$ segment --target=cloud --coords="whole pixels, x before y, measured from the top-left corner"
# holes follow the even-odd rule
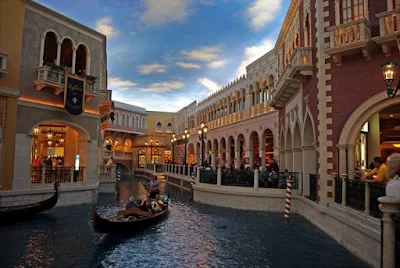
[[[226,64],[227,61],[225,60],[220,60],[216,61],[213,61],[208,64],[208,67],[213,68],[217,68],[221,67]]]
[[[244,51],[244,55],[242,60],[237,70],[235,78],[241,76],[246,73],[246,66],[247,66],[274,48],[276,40],[276,38],[269,38],[260,42],[258,45],[245,47]]]
[[[222,88],[223,87],[219,84],[207,78],[201,78],[196,81],[201,84],[208,89],[209,92],[207,93],[211,93],[216,91]]]
[[[157,63],[152,63],[154,64],[140,65],[138,66],[138,70],[140,74],[145,75],[147,75],[153,73],[165,73],[166,69],[166,65],[161,64]]]
[[[222,48],[222,46],[205,46],[198,49],[193,50],[189,51],[185,50],[181,51],[181,54],[192,60],[197,60],[206,62],[210,62],[218,59],[219,58],[219,54]]]
[[[153,83],[149,85],[150,86],[144,88],[140,88],[141,91],[144,92],[167,92],[171,91],[175,89],[180,89],[186,86],[185,85],[183,82],[179,81],[166,81],[164,82]]]
[[[119,31],[115,28],[113,27],[112,22],[112,18],[108,16],[106,16],[96,21],[96,23],[95,30],[107,36],[108,38],[117,37],[119,36]]]
[[[200,69],[201,66],[197,64],[192,63],[178,62],[177,61],[176,65],[182,68],[191,69]]]
[[[141,15],[141,22],[150,27],[155,27],[164,25],[173,22],[184,22],[188,18],[191,13],[190,7],[193,1],[191,0],[176,0],[172,1],[158,0],[145,0],[145,11]]]
[[[138,84],[129,80],[124,80],[123,78],[117,77],[110,77],[108,80],[108,85],[111,89],[115,90],[119,90],[124,91],[136,86]]]
[[[246,9],[246,16],[249,22],[251,27],[255,30],[260,30],[264,28],[268,23],[274,20],[282,6],[282,0],[254,0],[252,4]]]

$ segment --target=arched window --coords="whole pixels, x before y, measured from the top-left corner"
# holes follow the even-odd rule
[[[166,132],[168,133],[172,133],[172,124],[170,123],[168,123],[166,127]]]
[[[122,118],[122,124],[120,125],[124,126],[125,124],[125,116],[123,113]]]
[[[88,52],[86,46],[80,44],[76,52],[75,72],[75,73],[82,76],[87,74],[87,60]]]
[[[61,52],[60,65],[68,68],[71,73],[72,68],[73,54],[73,44],[71,40],[67,38],[65,38],[62,43],[61,48]]]
[[[117,112],[115,115],[115,124],[118,125],[120,124],[119,119],[120,121],[119,115]]]
[[[162,131],[162,125],[159,121],[156,126],[156,131],[157,133],[161,133]]]
[[[51,65],[56,64],[58,55],[57,54],[57,38],[54,32],[47,32],[46,34],[44,47],[43,56],[43,65]]]
[[[142,121],[141,124],[141,128],[145,129],[146,125],[145,122],[145,118],[144,117],[140,120]]]

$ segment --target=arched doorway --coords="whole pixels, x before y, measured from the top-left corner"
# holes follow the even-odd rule
[[[205,153],[205,157],[207,162],[206,165],[211,165],[212,163],[212,144],[211,140],[209,140],[207,141],[207,145],[206,149],[207,148]]]
[[[214,160],[212,164],[212,166],[217,167],[218,167],[220,162],[219,155],[219,149],[218,140],[216,139],[214,139],[213,144],[213,154],[212,152],[213,160]]]
[[[262,145],[264,149],[264,156],[260,156],[263,157],[265,158],[263,159],[261,159],[261,164],[262,162],[263,167],[270,163],[274,157],[274,139],[273,134],[271,129],[268,128],[264,130],[262,139],[264,142],[264,144]]]
[[[397,112],[399,107],[400,99],[400,94],[391,99],[387,97],[386,90],[375,95],[363,103],[354,111],[345,124],[340,135],[338,149],[339,147],[339,171],[341,175],[348,175],[349,178],[354,178],[358,176],[358,172],[356,172],[356,168],[362,169],[363,166],[368,166],[372,155],[378,156],[378,142],[379,144],[379,150],[383,147],[386,155],[400,144],[400,140],[397,144],[396,137],[398,134],[392,132],[397,132],[396,123]],[[357,159],[356,150],[360,149],[361,144],[360,139],[362,133],[365,137],[370,138],[370,142],[366,141],[361,142],[367,145],[366,151],[370,152],[368,157],[365,158],[365,164],[361,163],[362,159]],[[379,141],[375,142],[371,142],[371,140],[377,140],[377,132],[381,132],[381,120],[383,132],[379,134]],[[368,122],[368,131],[365,131],[366,122]],[[385,155],[380,155],[384,157]]]
[[[141,168],[145,168],[146,164],[146,151],[144,149],[140,149],[139,151],[138,149],[138,167]]]
[[[293,170],[293,161],[292,142],[292,133],[290,128],[289,126],[286,134],[285,155],[285,168],[290,172],[294,171]]]
[[[293,172],[301,172],[302,168],[302,164],[301,139],[301,133],[300,128],[298,123],[295,124],[293,139],[293,150],[292,148],[293,154]]]
[[[88,152],[87,142],[89,137],[86,131],[76,126],[62,122],[44,122],[31,128],[32,137],[30,157],[30,167],[31,165],[30,179],[32,184],[51,183],[58,181],[62,183],[73,182],[83,182],[85,178],[87,164]],[[41,181],[43,172],[45,173],[45,182]]]
[[[156,148],[153,152],[152,159],[151,163],[161,164],[162,162],[162,152],[161,150]]]
[[[77,74],[82,76],[88,74],[88,50],[86,46],[82,44],[80,44],[77,49],[76,53],[75,72]]]
[[[221,150],[221,165],[224,167],[226,167],[227,163],[226,158],[227,157],[226,152],[227,152],[226,147],[226,142],[225,138],[222,138],[220,142]]]
[[[317,154],[315,146],[315,134],[314,125],[311,116],[307,113],[305,118],[303,127],[304,127],[303,131],[302,140],[302,157],[303,161],[302,165],[303,177],[303,196],[310,196],[310,175],[317,175]]]
[[[253,131],[250,136],[250,156],[249,163],[250,167],[254,167],[255,165],[260,166],[261,162],[260,158],[259,151],[260,146],[258,133],[255,131]]]
[[[68,73],[72,73],[73,55],[73,43],[70,39],[66,38],[64,38],[64,39],[62,42],[61,48],[60,65],[65,68],[67,68]]]
[[[195,163],[200,164],[198,165],[202,165],[201,160],[202,162],[202,155],[201,146],[200,142],[197,142],[196,147],[196,158]]]
[[[195,150],[194,145],[195,144],[191,143],[188,146],[188,164],[194,164],[195,162]]]
[[[239,134],[238,139],[237,137],[237,142],[238,148],[234,148],[239,151],[238,159],[235,160],[238,161],[239,165],[239,167],[245,168],[249,163],[248,159],[244,159],[245,141],[243,134]]]
[[[43,65],[55,65],[57,64],[56,59],[57,61],[57,42],[58,38],[54,32],[47,32],[46,34],[44,46],[43,59],[39,59],[43,61]]]
[[[236,161],[235,154],[235,141],[233,136],[230,136],[228,139],[228,146],[229,152],[228,159],[229,163],[228,163],[230,168],[235,169],[233,168],[237,168],[239,165],[236,167],[235,165]]]

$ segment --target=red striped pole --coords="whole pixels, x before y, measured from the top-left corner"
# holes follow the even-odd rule
[[[287,180],[286,194],[285,211],[284,217],[287,219],[290,217],[290,213],[291,197],[291,192],[293,180],[290,174],[289,177]]]

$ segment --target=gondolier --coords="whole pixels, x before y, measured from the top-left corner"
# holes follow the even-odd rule
[[[151,180],[149,185],[150,189],[149,188],[150,193],[150,197],[151,199],[155,199],[157,194],[161,193],[160,192],[159,188],[160,184],[158,179],[157,176],[153,176],[152,180]]]

